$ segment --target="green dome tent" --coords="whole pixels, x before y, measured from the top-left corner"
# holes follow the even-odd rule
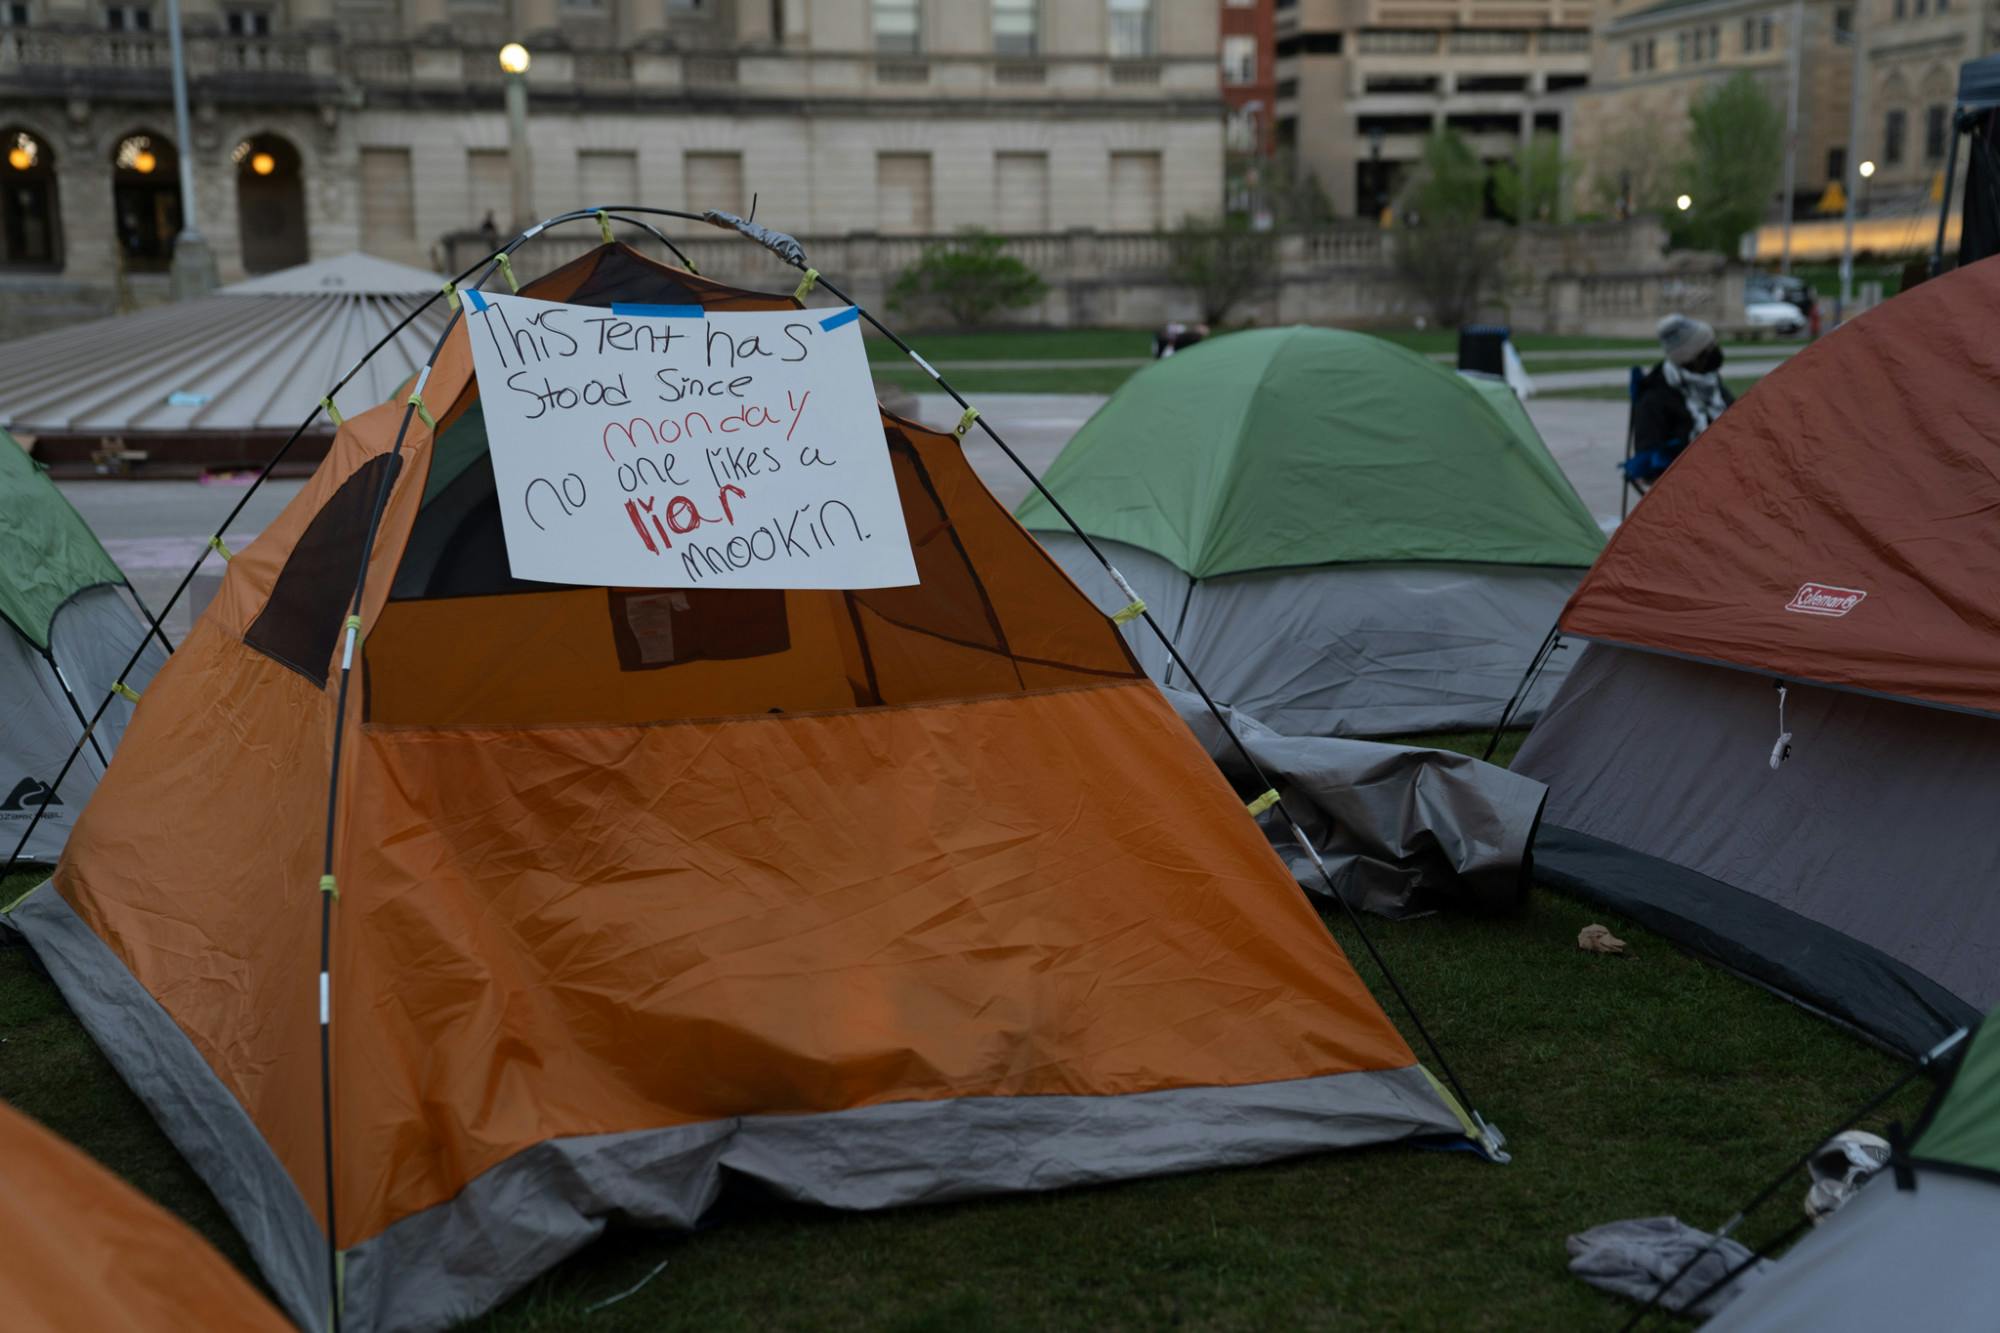
[[[1043,482],[1132,583],[1215,695],[1287,734],[1370,735],[1492,724],[1571,590],[1602,547],[1603,535],[1504,382],[1463,377],[1412,352],[1357,332],[1297,327],[1244,332],[1206,341],[1138,372],[1072,439]],[[1102,607],[1125,602],[1045,499],[1032,494],[1017,513]],[[1173,683],[1164,650],[1135,633],[1133,645],[1154,677]],[[1559,662],[1545,672],[1538,698],[1560,680]]]
[[[2000,1022],[1987,1018],[1949,1080],[1943,1084],[1912,1138],[1902,1173],[1887,1168],[1866,1182],[1839,1211],[1799,1242],[1766,1277],[1726,1307],[1706,1328],[1724,1333],[1762,1333],[1796,1329],[1841,1330],[1991,1328],[1994,1236],[2000,1235]]]
[[[0,429],[0,865],[11,858],[31,822],[35,832],[22,849],[22,858],[53,861],[130,717],[132,705],[123,698],[113,699],[58,793],[51,786],[94,711],[148,631],[123,576],[84,521],[13,438]],[[133,689],[142,689],[165,656],[155,645],[127,678]]]

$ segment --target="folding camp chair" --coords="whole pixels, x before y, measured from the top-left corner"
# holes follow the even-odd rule
[[[1644,367],[1635,366],[1631,368],[1628,384],[1628,423],[1625,456],[1621,466],[1621,523],[1629,512],[1630,498],[1634,491],[1642,497],[1687,446],[1677,439],[1648,452],[1642,460],[1636,448],[1636,409],[1641,385],[1647,373]],[[1636,461],[1644,461],[1647,466],[1641,470],[1633,468]],[[1637,476],[1634,471],[1646,471],[1649,475]]]

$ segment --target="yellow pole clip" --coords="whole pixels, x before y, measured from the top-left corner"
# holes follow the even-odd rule
[[[952,433],[956,439],[962,441],[973,424],[981,415],[977,408],[968,406],[963,413]]]
[[[113,692],[134,704],[138,703],[141,695],[124,682],[120,680],[115,682],[112,687]]]
[[[600,230],[601,237],[604,244],[612,244],[614,238],[609,218],[605,210],[599,209],[595,214]]]
[[[435,419],[425,404],[420,391],[413,391],[407,401],[408,405],[413,407],[417,415],[434,434],[437,427]]]
[[[1246,808],[1249,814],[1254,818],[1259,816],[1279,803],[1280,799],[1279,793],[1275,788],[1268,790],[1247,804]]]
[[[343,622],[343,628],[354,631],[358,633],[362,627],[362,618],[358,615],[348,615]]]
[[[233,553],[218,533],[209,539],[208,546],[215,551],[227,562],[233,559]]]
[[[1122,625],[1140,617],[1147,609],[1147,605],[1143,599],[1136,599],[1125,607],[1112,615],[1111,619],[1114,624]]]
[[[335,875],[326,874],[319,877],[319,888],[321,892],[332,896],[336,902],[339,898],[339,892]]]
[[[820,274],[817,269],[808,267],[805,272],[793,295],[794,300],[802,304],[817,284]]]
[[[344,424],[344,419],[330,395],[319,400],[337,429]]]
[[[497,263],[506,278],[512,291],[518,293],[520,288],[512,267],[510,255],[505,250],[496,256]]]
[[[447,281],[441,287],[442,292],[446,295],[449,306],[453,311],[458,311],[461,307],[461,298],[455,283]]]

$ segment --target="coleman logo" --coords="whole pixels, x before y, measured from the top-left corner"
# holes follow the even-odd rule
[[[4,801],[0,801],[0,813],[14,813],[28,811],[44,806],[54,806],[63,804],[52,788],[31,777],[24,777],[16,785]]]
[[[1802,585],[1784,609],[1805,614],[1840,617],[1855,609],[1867,595],[1865,591],[1809,582]]]

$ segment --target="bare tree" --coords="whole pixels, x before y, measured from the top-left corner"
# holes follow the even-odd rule
[[[1271,284],[1277,268],[1275,236],[1254,230],[1241,220],[1221,222],[1188,216],[1169,238],[1169,274],[1174,283],[1195,295],[1205,323],[1220,324],[1233,310]]]
[[[1474,314],[1482,295],[1497,282],[1512,242],[1508,229],[1486,223],[1487,171],[1461,136],[1447,129],[1433,134],[1426,146],[1419,172],[1404,197],[1395,248],[1398,269],[1428,304],[1436,320],[1444,326],[1460,326]]]

